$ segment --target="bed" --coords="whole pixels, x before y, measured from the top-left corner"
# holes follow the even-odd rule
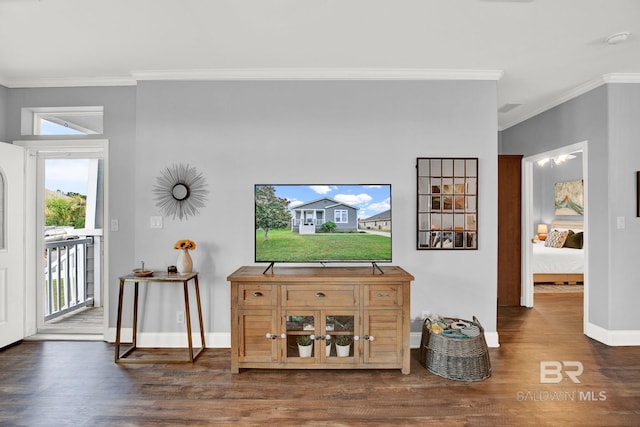
[[[585,262],[584,249],[580,248],[560,247],[562,248],[548,247],[545,245],[545,241],[535,241],[533,247],[532,270],[534,283],[575,283],[584,281],[584,266]],[[568,230],[578,233],[583,231],[583,225],[582,221],[552,221],[550,234],[555,230],[563,231]]]

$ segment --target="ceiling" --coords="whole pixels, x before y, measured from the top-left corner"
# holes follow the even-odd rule
[[[606,82],[640,82],[640,0],[625,0],[0,0],[0,84],[11,88],[24,87],[134,84],[139,80],[170,79],[464,79],[496,80],[499,127],[504,129]],[[606,36],[623,31],[632,33],[626,42],[614,45],[605,44]],[[502,112],[507,104],[521,104],[508,112]]]

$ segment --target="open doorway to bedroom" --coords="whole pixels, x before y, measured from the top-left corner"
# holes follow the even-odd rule
[[[588,300],[587,232],[588,207],[587,143],[586,141],[524,158],[523,163],[523,202],[522,243],[523,249],[522,305],[533,308],[535,301],[535,295],[539,293],[550,293],[583,292],[583,307],[587,308]],[[583,316],[586,323],[587,310],[585,308]]]

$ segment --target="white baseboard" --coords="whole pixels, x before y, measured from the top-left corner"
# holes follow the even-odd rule
[[[640,346],[640,330],[608,330],[588,322],[585,329],[585,334],[589,337],[609,346]]]
[[[183,333],[138,333],[138,347],[145,348],[176,348],[187,347],[187,336]],[[230,348],[231,344],[231,337],[230,333],[223,332],[221,333],[205,333],[206,346],[209,348]],[[485,337],[488,347],[499,347],[498,332],[485,332]],[[418,332],[412,332],[410,336],[410,347],[415,349],[420,347],[422,333]],[[131,328],[123,328],[121,335],[121,342],[131,342],[132,332]],[[108,332],[105,336],[104,340],[111,343],[115,343],[115,328],[110,328]],[[192,333],[192,340],[194,347],[200,347],[200,338],[199,333]]]
[[[186,333],[139,333],[137,335],[137,346],[141,348],[182,348],[188,346]],[[205,333],[206,348],[231,348],[231,338],[230,333]],[[121,334],[121,342],[131,342],[132,336],[132,328],[123,328]],[[116,333],[115,328],[110,328],[104,338],[104,340],[111,343],[115,343]],[[192,333],[192,340],[193,346],[197,348],[201,346],[200,332]]]

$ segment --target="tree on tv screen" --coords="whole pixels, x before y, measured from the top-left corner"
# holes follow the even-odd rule
[[[256,228],[263,230],[263,241],[268,240],[268,232],[273,229],[282,229],[288,227],[290,222],[291,217],[287,207],[289,203],[288,199],[276,196],[274,186],[256,186],[255,203]]]

